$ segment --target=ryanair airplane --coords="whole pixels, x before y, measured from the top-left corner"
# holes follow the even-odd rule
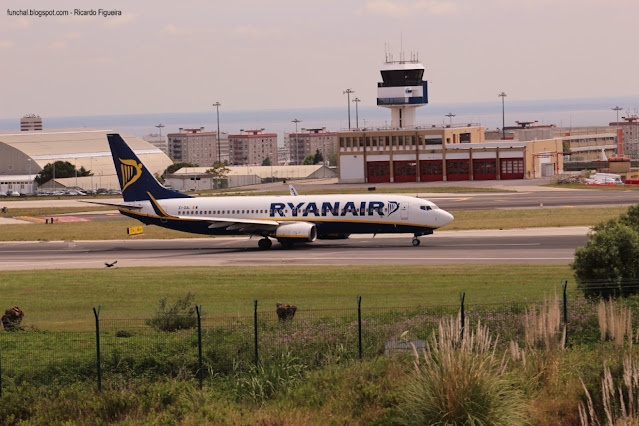
[[[388,194],[349,195],[204,197],[196,198],[168,189],[161,185],[140,161],[119,134],[107,134],[108,140],[125,202],[116,205],[121,213],[142,222],[180,231],[208,235],[260,235],[259,245],[260,249],[269,249],[274,238],[284,247],[289,247],[298,242],[312,242],[319,238],[347,238],[350,234],[409,233],[414,235],[412,245],[419,246],[419,236],[432,234],[433,230],[452,222],[453,216],[429,201],[411,197]]]

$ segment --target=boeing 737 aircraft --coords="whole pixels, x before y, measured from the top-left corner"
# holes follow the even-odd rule
[[[274,238],[286,248],[297,242],[312,242],[319,238],[347,238],[349,234],[408,233],[415,235],[411,243],[416,247],[420,242],[418,237],[430,234],[436,229],[453,221],[453,216],[429,201],[411,197],[388,194],[347,195],[206,197],[196,198],[168,189],[161,185],[140,161],[119,134],[107,134],[108,140],[125,202],[116,205],[121,213],[145,223],[181,231],[209,235],[260,235],[259,245],[260,249],[269,249]]]

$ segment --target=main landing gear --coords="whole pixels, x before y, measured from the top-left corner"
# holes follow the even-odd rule
[[[415,236],[412,241],[412,245],[414,246],[418,246],[420,245],[420,241],[418,237],[416,236]]]
[[[263,250],[267,250],[271,248],[272,244],[272,241],[268,238],[265,237],[265,238],[259,240],[258,244],[259,248]]]

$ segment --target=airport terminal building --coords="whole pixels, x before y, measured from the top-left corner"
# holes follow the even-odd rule
[[[36,191],[34,179],[47,164],[59,161],[66,161],[75,165],[77,170],[83,167],[92,172],[93,176],[59,179],[55,180],[59,188],[64,187],[78,187],[82,189],[119,189],[119,184],[106,135],[114,132],[111,130],[83,128],[79,129],[62,129],[38,131],[8,132],[0,133],[0,192],[15,191],[24,194],[30,194]],[[136,154],[153,174],[161,174],[172,162],[164,152],[142,139],[121,133],[122,136]]]
[[[340,153],[339,182],[347,183],[412,182],[481,180],[508,180],[552,176],[563,172],[562,140],[558,139],[527,141],[504,141],[484,142],[484,128],[478,125],[421,129],[361,129],[339,133]]]

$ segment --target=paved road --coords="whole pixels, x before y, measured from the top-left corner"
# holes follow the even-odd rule
[[[62,269],[83,268],[105,268],[104,263],[118,260],[117,267],[148,266],[288,265],[362,265],[377,264],[400,265],[491,263],[522,263],[526,264],[547,263],[564,264],[572,261],[575,248],[585,243],[588,227],[569,228],[543,228],[516,230],[462,231],[442,231],[427,237],[422,237],[422,244],[417,247],[411,246],[411,235],[391,236],[357,236],[347,240],[321,241],[287,250],[276,244],[268,252],[257,249],[257,239],[239,238],[217,238],[162,240],[87,241],[53,242],[10,242],[0,243],[0,270]]]

